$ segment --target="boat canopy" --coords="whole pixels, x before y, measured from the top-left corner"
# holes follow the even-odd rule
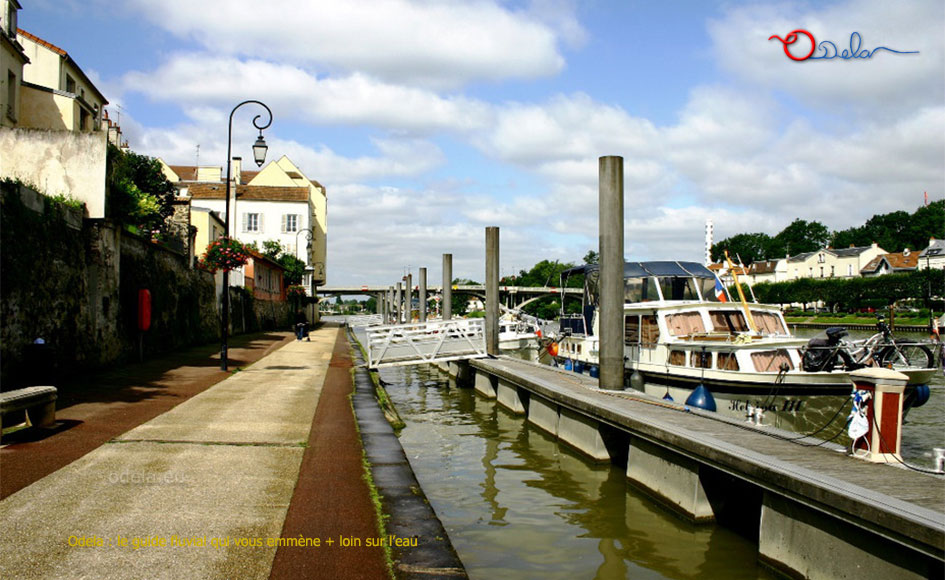
[[[688,301],[720,301],[715,292],[716,275],[704,266],[696,262],[664,261],[625,262],[624,267],[625,291],[625,302],[632,303],[661,300]],[[584,302],[585,308],[598,305],[600,267],[596,264],[587,264],[564,271],[561,275],[563,287],[568,276],[585,274],[585,293]]]
[[[703,265],[696,262],[662,261],[654,261],[650,262],[624,262],[624,278],[663,277],[689,277],[714,279],[715,275]],[[596,264],[586,264],[564,271],[561,275],[563,279],[573,275],[584,274],[599,271],[600,267]]]

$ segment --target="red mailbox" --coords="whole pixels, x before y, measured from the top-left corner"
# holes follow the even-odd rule
[[[141,331],[146,331],[150,328],[151,322],[151,295],[149,289],[140,289],[138,295],[138,315],[137,319],[138,323],[138,329]]]

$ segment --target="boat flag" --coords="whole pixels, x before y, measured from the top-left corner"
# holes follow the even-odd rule
[[[728,301],[723,284],[717,274],[715,276],[715,295],[718,301],[723,303]]]

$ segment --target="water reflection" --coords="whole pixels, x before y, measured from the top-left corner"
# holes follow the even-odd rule
[[[592,464],[556,440],[470,390],[453,388],[435,369],[402,367],[382,370],[390,395],[407,424],[400,439],[426,494],[442,520],[472,578],[753,578],[770,577],[756,565],[756,544],[722,527],[693,525],[674,516],[626,484],[625,467]]]

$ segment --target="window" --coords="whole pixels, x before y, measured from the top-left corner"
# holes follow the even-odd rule
[[[848,271],[847,276],[852,276],[853,274],[853,267],[851,263],[849,266],[848,264]]]
[[[685,351],[676,350],[672,350],[669,354],[669,364],[675,366],[685,366],[686,356]]]
[[[822,253],[818,255],[818,262],[820,263],[824,263],[825,261],[825,257],[823,253]]]
[[[830,277],[835,277],[835,266],[831,265],[830,268]]]
[[[299,231],[299,214],[284,214],[282,217],[282,233],[294,233]]]
[[[712,368],[712,353],[703,351],[692,351],[690,357],[690,366],[697,368]]]
[[[824,276],[824,268],[822,265],[820,268],[820,277],[823,278]]]
[[[676,336],[689,336],[695,334],[705,334],[705,329],[700,312],[690,312],[670,315],[666,317],[667,326],[671,335]]]
[[[243,232],[261,232],[261,218],[259,213],[243,213]]]
[[[716,332],[726,332],[730,333],[743,332],[748,330],[748,325],[743,313],[739,311],[726,311],[716,311],[710,312],[710,319],[712,326],[712,330]]]
[[[66,92],[72,93],[76,93],[76,82],[71,76],[67,74],[66,77]]]
[[[763,372],[779,372],[783,364],[787,370],[793,370],[793,364],[786,349],[779,349],[775,350],[752,353],[751,358],[756,371]]]
[[[735,353],[718,353],[717,358],[717,369],[724,370],[739,371],[739,366],[736,358]]]

